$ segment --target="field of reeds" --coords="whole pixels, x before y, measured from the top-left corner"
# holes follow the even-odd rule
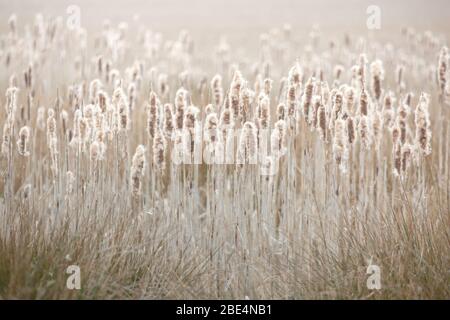
[[[435,32],[399,26],[394,41],[380,41],[346,33],[330,39],[315,26],[306,37],[299,37],[294,26],[285,24],[252,37],[253,52],[246,51],[219,37],[204,50],[188,30],[181,30],[173,38],[148,28],[105,22],[100,29],[73,28],[61,19],[37,14],[30,23],[22,22],[13,14],[0,35],[0,123],[2,131],[0,165],[0,299],[246,299],[449,299],[450,295],[450,90],[449,53],[445,36]],[[80,267],[81,289],[70,290],[67,286],[68,266]],[[373,289],[367,282],[374,267],[379,271],[380,287]]]

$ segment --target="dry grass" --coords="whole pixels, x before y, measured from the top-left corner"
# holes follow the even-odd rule
[[[352,298],[448,299],[450,295],[450,197],[449,60],[442,37],[431,33],[417,34],[409,29],[391,45],[350,35],[332,43],[315,29],[310,38],[297,38],[295,30],[285,27],[260,35],[257,58],[221,40],[214,52],[203,52],[185,30],[175,39],[166,39],[150,30],[108,26],[101,31],[71,30],[56,20],[37,18],[28,34],[12,18],[9,31],[0,35],[1,89],[7,95],[0,100],[5,109],[0,116],[3,127],[1,163],[0,242],[0,298],[60,299],[65,298],[204,298],[259,299]],[[81,290],[67,290],[65,269],[72,263],[81,267]],[[370,263],[380,266],[382,290],[368,291],[366,269]],[[267,141],[268,155],[261,151]]]

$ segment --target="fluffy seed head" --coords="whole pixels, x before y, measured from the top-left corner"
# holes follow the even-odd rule
[[[336,162],[339,166],[342,172],[346,172],[346,164],[348,157],[348,148],[347,139],[345,135],[345,128],[346,124],[344,120],[338,118],[335,123],[334,129],[333,140],[333,144],[332,148],[334,157]]]
[[[370,128],[370,119],[366,116],[364,115],[360,117],[360,118],[358,126],[359,136],[361,144],[366,150],[369,150],[372,142],[372,134]]]
[[[269,98],[266,96],[259,102],[258,115],[258,129],[264,129],[262,130],[268,129],[268,128],[270,124],[270,102]]]
[[[241,92],[241,96],[240,113],[244,122],[247,121],[250,117],[250,106],[254,97],[254,92],[248,88],[244,88]]]
[[[384,78],[384,72],[383,65],[381,60],[377,60],[373,62],[372,62],[371,66],[372,86],[372,92],[375,99],[375,100],[379,101],[381,97],[382,86],[382,82]]]
[[[163,128],[164,134],[167,139],[172,139],[172,135],[174,130],[174,123],[173,108],[171,104],[167,103],[165,104],[164,105],[164,123]]]
[[[305,120],[308,124],[309,119],[309,115],[310,109],[313,93],[315,79],[313,78],[309,78],[305,86],[305,90],[303,95],[302,98],[302,107],[303,115],[305,118]]]
[[[431,155],[431,126],[430,122],[428,108],[429,110],[429,96],[423,92],[420,97],[419,102],[415,111],[415,116],[416,134],[415,138],[418,149],[423,156]]]
[[[166,140],[161,130],[161,129],[158,128],[155,132],[155,137],[153,141],[153,162],[156,168],[159,172],[163,172],[165,168],[166,160],[165,154],[166,154],[167,145]]]
[[[144,176],[145,166],[145,148],[143,145],[139,145],[136,149],[135,153],[132,159],[132,163],[130,175],[131,187],[131,192],[133,197],[139,197],[141,194],[141,190],[142,180]]]
[[[393,149],[393,172],[394,176],[399,177],[400,177],[401,173],[402,165],[402,146],[399,140],[394,144]]]
[[[66,174],[66,195],[70,195],[72,193],[74,188],[75,178],[74,174],[70,171],[67,171]]]
[[[155,134],[155,131],[159,125],[159,101],[155,92],[153,90],[150,94],[149,101],[147,108],[147,131],[149,138],[153,138]]]
[[[281,157],[282,156],[286,153],[286,124],[284,120],[279,120],[275,125],[275,127],[271,134],[271,155],[277,158]]]
[[[187,91],[183,88],[179,88],[176,94],[175,101],[175,126],[176,130],[180,130],[183,128],[184,114],[187,103]]]
[[[243,126],[240,137],[237,152],[237,163],[242,165],[245,164],[256,164],[257,160],[257,130],[255,125],[251,122],[246,122]]]
[[[213,95],[216,108],[218,108],[222,105],[223,99],[223,98],[222,77],[219,75],[215,75],[211,81],[211,88]]]
[[[354,140],[355,142],[356,133],[355,122],[353,117],[351,116],[349,116],[346,120],[346,124],[347,140],[349,145],[353,144]]]
[[[321,104],[318,110],[317,121],[317,129],[319,133],[321,139],[325,142],[327,141],[327,128],[326,123],[327,123],[325,106],[322,104]]]
[[[358,114],[362,116],[367,116],[368,114],[368,105],[369,99],[367,94],[365,90],[363,89],[360,94],[360,100]]]
[[[449,58],[448,48],[445,45],[441,50],[440,52],[438,64],[438,81],[442,94],[445,90],[447,80],[447,74]]]
[[[205,120],[204,136],[205,138],[206,143],[215,143],[218,139],[218,119],[216,113],[212,113],[208,114]]]
[[[28,146],[30,134],[30,130],[29,127],[25,126],[21,128],[19,132],[19,140],[18,138],[17,143],[18,153],[22,156],[29,156]]]
[[[382,115],[383,117],[383,125],[387,127],[388,128],[392,127],[393,123],[394,123],[395,115],[394,111],[392,107],[393,103],[393,99],[392,92],[391,94],[390,92],[385,95],[384,99]]]
[[[277,118],[279,120],[285,120],[286,116],[286,105],[283,103],[279,103],[276,110]]]

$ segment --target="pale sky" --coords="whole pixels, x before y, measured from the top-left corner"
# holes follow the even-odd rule
[[[382,27],[388,28],[391,26],[408,25],[424,30],[429,29],[450,32],[450,0],[434,0],[430,1],[416,0],[345,0],[341,1],[331,0],[317,0],[311,1],[297,0],[149,0],[48,0],[0,0],[0,17],[5,23],[8,16],[15,12],[22,21],[27,21],[37,11],[52,15],[66,15],[65,9],[70,5],[78,5],[81,9],[82,25],[99,27],[104,19],[108,18],[114,22],[118,22],[122,20],[130,21],[135,13],[139,13],[141,20],[150,27],[163,29],[188,27],[193,28],[226,28],[242,30],[254,28],[262,28],[280,25],[287,22],[293,25],[308,27],[315,23],[319,23],[325,28],[364,28],[367,17],[366,10],[369,5],[377,5],[381,8]]]

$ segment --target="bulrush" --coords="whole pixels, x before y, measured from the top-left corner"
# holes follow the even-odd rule
[[[274,128],[271,134],[271,144],[270,142],[271,150],[271,155],[275,157],[275,158],[279,158],[282,156],[286,153],[286,124],[284,120],[278,120],[276,123]]]
[[[439,55],[438,66],[438,70],[437,68],[438,74],[438,81],[440,89],[442,94],[445,92],[446,84],[448,80],[447,77],[448,66],[449,60],[449,54],[448,49],[445,45],[441,50]]]
[[[305,120],[309,125],[309,116],[312,99],[315,80],[314,78],[309,78],[305,85],[305,89],[302,98],[301,105],[304,118],[305,116]]]
[[[310,113],[309,123],[311,124],[311,130],[316,129],[318,120],[318,114],[320,107],[322,103],[322,97],[318,95],[314,95],[312,101],[312,110]]]
[[[392,106],[393,106],[393,95],[390,91],[385,95],[384,100],[382,112],[383,124],[386,128],[390,128],[393,126],[395,118],[395,113]]]
[[[383,65],[381,60],[376,60],[370,65],[372,83],[371,81],[372,89],[372,93],[376,101],[379,101],[381,97],[382,93],[382,82],[384,79],[384,72]]]
[[[354,118],[353,116],[349,116],[346,120],[346,126],[347,140],[349,145],[352,145],[355,140],[356,136],[356,130]]]
[[[352,76],[351,81],[351,86],[355,88],[359,88],[360,90],[360,86],[361,82],[360,77],[359,66],[357,65],[353,65],[351,68],[351,72]]]
[[[159,125],[159,101],[157,96],[155,92],[151,90],[149,98],[149,102],[147,106],[147,131],[149,138],[154,138],[155,132],[157,129]]]
[[[212,78],[211,83],[211,89],[213,96],[216,109],[217,111],[221,107],[223,100],[223,98],[222,77],[220,75],[216,75]]]
[[[95,163],[96,162],[103,159],[103,157],[100,149],[100,145],[98,141],[93,141],[90,146],[90,157],[91,161]]]
[[[340,117],[342,109],[343,103],[343,97],[341,92],[337,91],[335,95],[334,95],[331,113],[330,115],[329,126],[330,131],[334,131],[334,125],[336,120]]]
[[[409,106],[405,103],[401,103],[398,109],[397,113],[397,117],[396,121],[400,130],[400,141],[403,145],[406,141],[408,131],[408,116],[410,112],[410,110]]]
[[[403,100],[403,104],[409,107],[412,105],[412,100],[414,96],[415,95],[411,92],[408,92],[405,96]]]
[[[240,101],[241,91],[243,83],[243,79],[242,75],[239,70],[236,70],[233,77],[230,87],[229,98],[231,110],[232,110],[234,119],[239,122],[240,120]]]
[[[132,110],[133,110],[136,103],[138,93],[137,90],[137,86],[135,82],[133,82],[129,84],[128,89],[128,93],[129,109]]]
[[[360,142],[364,149],[369,150],[372,142],[372,134],[370,128],[370,117],[364,115],[360,117],[358,126],[358,130]]]
[[[106,91],[100,90],[97,95],[97,102],[103,113],[107,112],[107,109],[110,103],[108,94],[105,92]]]
[[[273,82],[273,80],[269,78],[265,78],[263,83],[264,85],[264,91],[265,95],[269,97],[271,94]]]
[[[15,35],[17,31],[17,16],[14,14],[13,14],[9,17],[8,22],[8,23],[10,30],[11,34]]]
[[[258,155],[257,136],[257,131],[256,127],[253,122],[246,122],[243,126],[239,140],[237,151],[237,164],[241,165],[248,164],[256,164]]]
[[[56,121],[54,116],[55,114],[53,109],[51,108],[49,109],[48,109],[47,128],[47,140],[49,147],[53,138],[57,139],[56,138]]]
[[[66,195],[69,196],[71,195],[74,189],[75,179],[75,177],[73,173],[74,172],[68,171],[66,173]]]
[[[412,156],[414,152],[414,146],[408,143],[405,143],[402,147],[401,151],[402,153],[402,162],[401,166],[402,176],[405,176],[408,170],[411,165]]]
[[[158,75],[158,82],[159,94],[160,94],[162,98],[164,98],[168,96],[170,87],[169,88],[168,81],[168,75],[163,73]]]
[[[391,128],[391,133],[393,144],[397,144],[395,143],[400,142],[400,129],[397,120]]]
[[[102,88],[102,83],[100,79],[95,79],[91,81],[89,85],[89,103],[93,104],[97,102],[96,101],[98,96],[98,94]]]
[[[67,111],[63,110],[62,110],[60,114],[60,118],[62,125],[63,134],[65,137],[67,132],[69,120],[69,115]]]
[[[254,92],[248,88],[247,89],[246,87],[242,89],[241,93],[240,114],[242,118],[242,119],[245,123],[250,117],[250,110],[251,104],[254,98]]]
[[[370,122],[372,126],[372,131],[373,141],[375,145],[375,150],[379,150],[382,138],[383,124],[381,116],[379,111],[375,110],[371,113],[371,120]]]
[[[261,92],[263,91],[262,89],[263,85],[263,81],[262,77],[260,73],[258,73],[255,78],[255,79],[253,87],[255,95],[255,97],[258,97]]]
[[[359,60],[358,77],[359,75],[360,86],[361,90],[365,89],[365,81],[366,69],[366,65],[368,61],[366,54],[362,53],[363,54],[360,54]]]
[[[276,157],[271,155],[271,156],[264,156],[261,162],[261,175],[266,176],[266,181],[268,181],[269,185],[273,184],[274,180],[272,177],[276,174],[278,168],[277,164],[278,164]]]
[[[195,145],[197,141],[196,139],[201,138],[196,135],[199,133],[200,125],[198,116],[200,112],[198,108],[194,106],[189,106],[186,111],[186,112],[183,124],[184,131],[185,145],[185,152],[189,155],[193,155],[195,149]]]
[[[83,115],[86,120],[88,126],[90,131],[93,131],[94,129],[94,123],[95,119],[94,114],[94,105],[90,104],[83,106]]]
[[[259,130],[266,130],[269,128],[270,124],[270,100],[268,96],[265,96],[264,98],[260,100],[258,107],[258,111],[257,126]]]
[[[286,120],[286,105],[283,103],[279,103],[276,110],[277,120]]]
[[[164,103],[164,111],[163,130],[164,134],[167,139],[173,139],[174,125],[173,107],[170,103],[166,103],[165,105]]]
[[[328,104],[328,101],[330,97],[330,89],[327,81],[323,81],[321,84],[321,90],[320,94],[322,97],[322,103],[324,104]]]
[[[404,76],[404,66],[405,65],[401,64],[397,66],[396,71],[396,82],[400,92],[402,92],[403,91],[405,87]]]
[[[287,81],[289,86],[293,86],[297,97],[298,94],[300,94],[302,82],[302,77],[303,77],[301,68],[299,63],[297,62],[296,62],[293,67],[289,70],[288,77]]]
[[[99,150],[99,160],[103,160],[106,150],[106,138],[107,126],[105,118],[104,120],[104,115],[101,111],[100,107],[97,106],[95,113],[95,120],[94,137],[94,141],[98,142]]]
[[[400,141],[398,139],[393,145],[393,172],[394,176],[399,177],[401,176],[402,162],[402,146]]]
[[[114,120],[113,129],[117,132],[125,132],[130,129],[129,109],[129,105],[127,101],[127,98],[121,87],[119,85],[114,91],[112,99],[112,103],[114,106]]]
[[[13,118],[17,107],[17,98],[18,88],[14,87],[9,87],[6,91],[6,101],[5,110],[8,116],[12,116]]]
[[[51,165],[50,167],[52,172],[55,177],[56,175],[57,177],[59,168],[58,163],[58,141],[56,136],[51,136],[50,140],[49,140],[50,160]]]
[[[296,93],[296,89],[295,85],[291,84],[290,84],[287,90],[286,102],[287,108],[287,118],[288,124],[291,130],[295,128],[296,118],[297,104]]]
[[[218,139],[218,121],[217,114],[215,113],[211,113],[209,114],[208,114],[205,120],[205,125],[203,134],[204,136],[205,142],[208,144],[214,144]]]
[[[175,129],[178,130],[182,130],[183,128],[184,114],[187,103],[187,92],[184,88],[180,88],[176,93],[175,100]]]
[[[160,174],[161,173],[165,170],[166,160],[166,155],[167,143],[163,133],[161,129],[157,128],[155,131],[154,135],[153,144],[153,164]]]
[[[345,173],[347,164],[348,154],[348,146],[347,142],[348,140],[345,134],[345,128],[346,124],[344,120],[340,119],[337,119],[334,126],[333,143],[332,147],[334,158],[339,167],[343,173]]]
[[[2,154],[7,155],[9,154],[11,146],[11,137],[13,125],[12,120],[10,117],[8,117],[5,122],[3,129],[3,134],[2,138],[3,138],[2,142],[2,146],[1,150]]]
[[[368,95],[364,89],[362,89],[360,93],[359,106],[358,112],[357,112],[359,116],[367,116],[368,114],[368,109],[369,99]]]
[[[81,141],[80,136],[80,122],[82,117],[82,113],[80,109],[79,109],[74,112],[73,123],[73,128],[72,137],[68,137],[70,138],[69,142],[69,146],[73,148],[78,147],[76,148],[80,147],[78,146]]]
[[[415,117],[416,133],[415,138],[417,147],[421,155],[424,156],[431,154],[431,139],[432,135],[431,130],[431,125],[429,117],[429,97],[427,93],[422,93],[420,97],[419,102],[415,111]]]
[[[353,115],[354,114],[355,98],[355,91],[353,87],[349,86],[348,86],[345,91],[344,96],[344,105],[345,110],[349,115]]]
[[[335,81],[339,82],[342,74],[344,71],[344,67],[341,65],[336,65],[333,70],[334,80]]]
[[[324,105],[322,103],[319,107],[318,111],[317,120],[317,129],[322,140],[322,141],[327,142],[327,123],[326,110]]]
[[[145,148],[143,145],[139,145],[136,149],[135,153],[132,159],[132,164],[130,174],[131,192],[132,196],[136,198],[140,196],[142,192],[142,181],[144,176],[145,168]]]
[[[25,157],[30,155],[28,148],[30,134],[30,130],[29,127],[25,126],[20,129],[19,134],[19,138],[17,141],[17,147],[19,155],[24,156],[26,156]]]
[[[229,108],[224,108],[220,116],[219,121],[219,127],[222,133],[222,136],[224,140],[225,146],[229,137],[232,136],[232,131],[234,128],[234,123],[233,114]]]
[[[215,111],[216,113],[215,108],[213,104],[208,104],[204,109],[204,114],[207,115],[211,113],[215,113]]]

